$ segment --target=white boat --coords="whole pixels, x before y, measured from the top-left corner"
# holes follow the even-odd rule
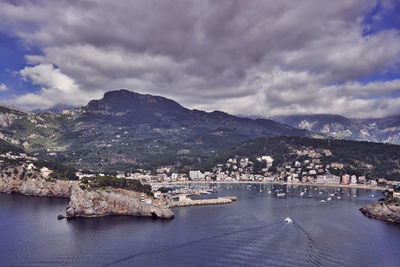
[[[322,195],[322,192],[319,192],[319,195]]]
[[[271,190],[270,191],[269,189],[268,194],[271,194]]]
[[[331,197],[328,197],[327,200],[330,201],[332,200]]]
[[[375,197],[372,193],[371,197],[374,198]]]
[[[357,198],[356,194],[355,196],[354,194],[353,198]]]
[[[337,199],[341,199],[340,195],[339,197],[338,195]]]
[[[330,194],[331,198],[332,197],[336,194]]]
[[[324,203],[325,203],[325,200],[322,200],[319,202]]]
[[[301,191],[300,196],[304,196],[304,192],[302,192]]]
[[[284,219],[285,223],[292,223],[293,222],[291,218],[289,217],[287,217]]]
[[[284,193],[277,193],[277,197],[284,197],[287,195]]]

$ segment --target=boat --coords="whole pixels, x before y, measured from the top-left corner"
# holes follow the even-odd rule
[[[277,197],[284,197],[287,195],[284,193],[277,193]]]
[[[271,190],[270,191],[269,189],[268,194],[271,194]]]
[[[328,197],[327,200],[330,201],[333,199],[330,197]]]
[[[341,199],[340,195],[339,197],[338,195],[337,199]]]
[[[375,197],[372,193],[371,197],[374,198]]]
[[[293,222],[291,218],[290,217],[286,217],[284,220],[285,223],[292,223]]]
[[[319,202],[324,203],[325,203],[325,200],[322,200]]]
[[[319,192],[319,195],[322,195],[322,192]]]
[[[300,196],[304,196],[304,192],[302,192],[301,191]]]

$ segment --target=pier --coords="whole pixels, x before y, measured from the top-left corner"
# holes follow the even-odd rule
[[[237,197],[233,196],[229,197],[220,197],[212,199],[203,199],[193,200],[189,198],[185,198],[184,200],[175,201],[171,201],[170,203],[170,207],[180,207],[191,206],[210,205],[228,204],[231,203],[237,200]]]

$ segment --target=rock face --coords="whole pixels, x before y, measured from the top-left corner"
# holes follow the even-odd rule
[[[148,216],[166,219],[173,218],[174,214],[164,202],[160,201],[156,204],[149,204],[145,202],[141,202],[141,195],[140,193],[122,189],[100,189],[88,191],[82,189],[77,186],[73,186],[72,189],[69,205],[67,208],[67,218],[80,217],[96,217],[112,215]]]
[[[366,216],[377,219],[390,222],[400,223],[400,199],[394,196],[389,192],[386,197],[381,199],[376,202],[370,204],[360,209],[361,212]]]
[[[39,196],[54,197],[58,197],[69,198],[71,194],[71,188],[73,184],[78,182],[71,181],[67,181],[57,180],[53,182],[47,181],[43,179],[26,179],[22,180],[11,177],[4,177],[0,179],[0,192],[7,193],[19,193],[24,195]]]
[[[78,181],[69,181],[45,179],[36,171],[30,173],[33,178],[27,178],[26,175],[20,175],[23,170],[22,165],[21,166],[9,167],[6,172],[10,175],[4,173],[0,175],[0,192],[5,193],[17,193],[25,195],[45,197],[55,197],[70,198],[69,206],[67,208],[67,218],[78,217],[96,217],[114,215],[147,216],[169,219],[175,216],[165,201],[151,198],[145,199],[153,201],[151,205],[146,202],[141,202],[141,193],[131,191],[122,189],[93,189],[88,191],[80,189]]]

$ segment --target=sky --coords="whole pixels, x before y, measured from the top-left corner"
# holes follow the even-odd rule
[[[157,0],[60,0],[56,1],[38,0],[0,0],[0,102],[28,109],[44,109],[58,104],[80,106],[92,99],[99,99],[107,91],[125,88],[137,92],[164,96],[175,100],[184,106],[209,111],[220,110],[234,114],[265,117],[293,114],[337,114],[353,118],[381,117],[400,114],[400,0],[278,0],[218,0]]]

